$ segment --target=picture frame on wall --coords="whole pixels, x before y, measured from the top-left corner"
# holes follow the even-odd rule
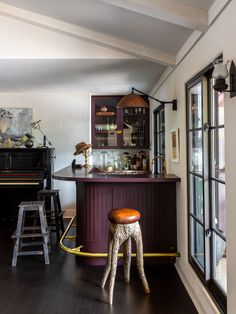
[[[17,147],[24,146],[25,138],[25,134],[32,134],[32,129],[31,125],[32,121],[32,108],[5,108],[1,107],[0,110],[0,147]]]
[[[179,130],[178,128],[171,131],[171,161],[174,162],[179,162]]]

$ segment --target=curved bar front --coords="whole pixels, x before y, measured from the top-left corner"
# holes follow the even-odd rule
[[[108,175],[96,173],[90,174],[88,169],[73,169],[69,166],[53,174],[52,177],[57,180],[74,181],[76,184],[76,213],[77,217],[76,246],[83,245],[83,251],[92,253],[107,252],[107,241],[109,224],[107,214],[111,209],[121,207],[128,207],[136,209],[141,213],[140,225],[142,229],[144,249],[144,253],[158,253],[160,257],[155,257],[147,260],[153,263],[175,263],[175,258],[169,253],[177,253],[176,216],[176,183],[181,179],[173,175],[168,175],[164,176],[154,174],[134,175]],[[106,261],[104,258],[93,258],[79,257],[84,262],[89,264],[104,265]]]

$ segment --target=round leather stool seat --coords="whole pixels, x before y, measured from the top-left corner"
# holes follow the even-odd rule
[[[131,224],[136,222],[139,221],[140,217],[140,213],[137,210],[129,208],[119,208],[111,210],[108,214],[108,220],[114,224]]]

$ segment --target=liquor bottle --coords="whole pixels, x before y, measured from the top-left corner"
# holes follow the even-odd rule
[[[129,155],[128,160],[128,170],[131,170],[132,165],[131,164],[131,157]]]
[[[124,170],[128,170],[128,166],[129,154],[128,152],[124,152],[123,157],[123,162]]]
[[[143,157],[142,163],[142,167],[145,172],[147,169],[147,161],[146,157]]]
[[[137,168],[136,162],[138,161],[136,161],[137,157],[135,153],[134,155],[131,162],[132,166],[132,170],[136,170]]]
[[[137,170],[141,170],[141,159],[142,158],[138,157],[136,159],[136,168]]]
[[[108,132],[110,129],[110,125],[109,118],[107,118],[107,127],[106,128]]]

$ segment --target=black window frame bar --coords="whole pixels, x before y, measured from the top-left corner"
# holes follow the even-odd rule
[[[186,95],[185,93],[186,101],[186,128],[187,158],[187,192],[188,214],[188,254],[189,262],[211,295],[214,302],[221,312],[226,313],[227,311],[227,296],[223,290],[213,278],[213,261],[214,263],[213,254],[213,238],[212,233],[214,232],[224,240],[227,239],[215,228],[213,229],[212,221],[213,217],[212,208],[212,183],[213,181],[224,184],[226,183],[222,180],[212,176],[211,159],[212,161],[211,140],[211,130],[216,128],[216,126],[211,126],[212,119],[211,118],[212,105],[210,97],[211,96],[212,88],[210,80],[214,65],[210,64],[197,75],[188,82],[186,84]],[[207,237],[209,234],[209,242],[210,246],[209,255],[210,278],[207,278],[200,268],[198,264],[191,255],[192,251],[191,243],[192,237],[190,227],[192,215],[190,211],[190,174],[199,177],[202,176],[189,170],[190,145],[189,138],[190,130],[193,131],[193,128],[189,129],[189,90],[200,81],[203,77],[207,77],[207,109],[209,132],[207,132],[208,144],[208,175],[207,179],[209,198],[208,196],[209,208],[208,215],[209,225],[207,229],[205,225],[204,244]],[[217,125],[217,129],[223,128],[225,125]],[[200,224],[202,222],[195,217],[193,218]],[[205,200],[205,188],[202,193]],[[205,164],[204,153],[204,148],[203,151],[203,161]],[[205,207],[203,219],[205,220]],[[202,180],[205,180],[204,175]],[[201,130],[202,128],[197,128],[197,129]],[[203,122],[203,126],[204,128],[204,120]],[[206,260],[205,256],[204,262]],[[206,251],[205,246],[204,249]]]
[[[165,154],[161,151],[159,153],[158,149],[158,145],[161,147],[161,139],[160,135],[163,134],[165,138],[165,128],[164,131],[160,130],[161,120],[161,111],[163,111],[164,115],[164,124],[165,122],[165,106],[166,105],[162,104],[156,108],[153,112],[154,126],[154,156],[158,156],[157,155],[161,156],[165,158]],[[157,158],[153,160],[154,164],[154,173],[156,173],[161,174],[163,170],[163,160],[159,158],[157,160]],[[159,127],[158,129],[157,122],[157,118],[159,121]],[[157,142],[160,143],[157,145]]]

